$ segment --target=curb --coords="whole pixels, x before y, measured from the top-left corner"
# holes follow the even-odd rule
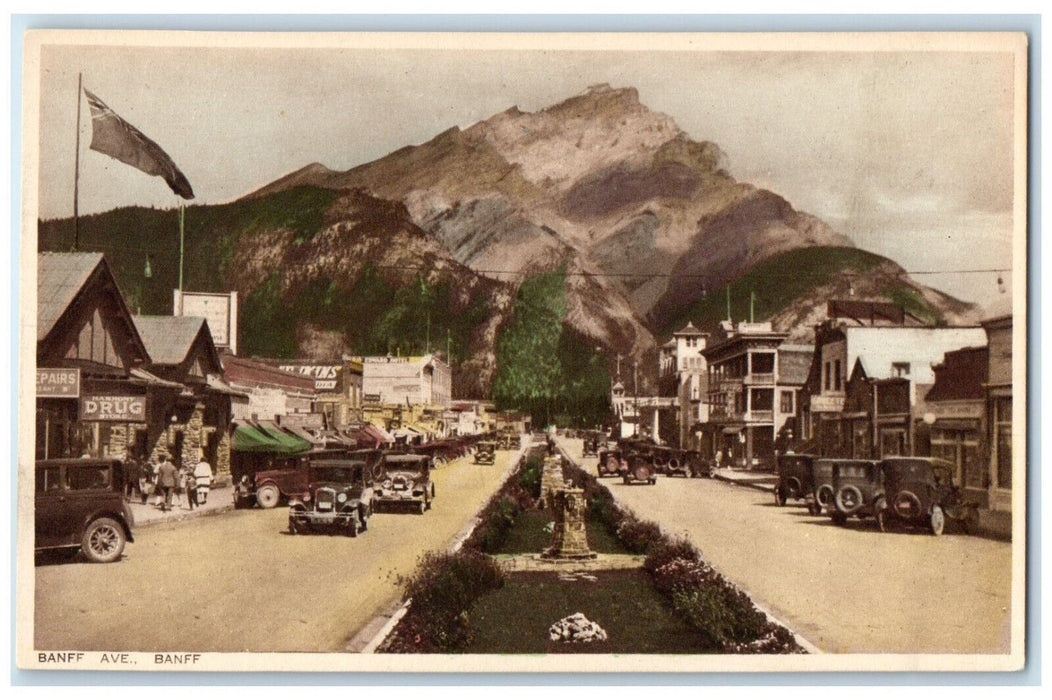
[[[714,474],[713,479],[726,483],[735,485],[773,493],[775,485],[763,483],[756,481],[744,480],[740,480],[729,478],[723,475]]]
[[[167,516],[141,521],[137,521],[133,524],[134,529],[138,529],[162,524],[175,523],[201,518],[228,512],[234,510],[233,503],[223,506],[201,511],[197,513],[192,512],[182,513],[172,516]]]
[[[407,599],[395,605],[392,612],[377,616],[363,627],[363,631],[372,627],[381,620],[387,619],[377,632],[359,651],[355,650],[357,636],[346,646],[346,651],[353,653],[373,654],[386,639],[408,611],[412,599]],[[456,535],[446,552],[457,552],[471,535],[481,521],[480,516],[489,504],[488,498],[469,519],[467,525]],[[506,470],[497,488],[499,491],[513,474],[532,443],[524,442]]]
[[[756,598],[746,589],[722,573],[721,576],[749,598],[755,608],[763,614],[772,622],[789,631],[793,636],[795,642],[809,653],[817,655],[824,653],[821,649],[798,633],[787,624],[775,615],[764,605],[758,602]],[[753,482],[737,481],[714,474],[714,478],[729,483],[766,491],[773,491],[773,488],[765,488],[760,484]],[[580,464],[566,453],[565,449],[560,446],[559,449],[565,458],[579,470],[584,471]],[[630,508],[619,500],[613,491],[607,489],[618,505],[628,512],[632,512]],[[662,529],[663,534],[669,535],[666,531]]]

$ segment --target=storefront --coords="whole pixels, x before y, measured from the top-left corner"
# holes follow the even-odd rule
[[[144,424],[151,408],[146,384],[149,373],[135,374],[135,370],[148,362],[148,354],[103,255],[98,253],[43,253],[38,256],[37,359],[35,455],[39,459],[49,458],[126,456],[129,431]]]

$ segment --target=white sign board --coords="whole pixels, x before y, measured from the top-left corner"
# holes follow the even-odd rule
[[[205,318],[217,348],[228,348],[236,354],[237,350],[237,292],[223,293],[205,293],[174,290],[173,315]]]

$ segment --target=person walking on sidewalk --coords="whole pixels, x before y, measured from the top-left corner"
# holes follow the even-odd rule
[[[197,491],[197,481],[193,471],[186,469],[184,473],[185,475],[185,487],[187,503],[188,508],[192,511],[198,504]]]
[[[207,501],[208,495],[213,478],[213,473],[210,464],[205,460],[203,450],[199,454],[199,460],[193,471],[193,474],[196,480],[197,496],[197,501],[199,505],[204,505]]]
[[[176,485],[178,476],[176,467],[170,460],[168,454],[163,454],[161,463],[159,464],[157,474],[157,486],[163,499],[161,506],[162,511],[166,511],[171,509],[173,493]]]

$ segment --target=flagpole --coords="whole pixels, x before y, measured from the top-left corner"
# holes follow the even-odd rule
[[[184,206],[180,204],[179,213],[179,228],[180,238],[179,261],[179,269],[178,288],[181,293],[183,289],[183,274],[184,252]]]
[[[82,73],[78,73],[77,108],[77,117],[75,159],[74,200],[74,234],[72,250],[77,252],[79,241],[79,153],[80,131],[81,102],[82,82]]]

